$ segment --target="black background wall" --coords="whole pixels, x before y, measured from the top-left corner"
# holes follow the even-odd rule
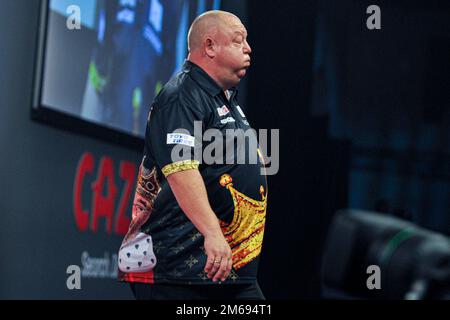
[[[346,207],[380,211],[444,234],[450,234],[450,128],[449,53],[450,11],[449,2],[436,0],[378,1],[345,0],[293,1],[249,1],[249,17],[250,41],[253,46],[253,68],[249,76],[249,114],[259,128],[281,128],[280,172],[269,180],[271,188],[264,257],[260,275],[263,287],[275,298],[317,298],[320,293],[320,266],[323,241],[335,209]],[[381,30],[369,30],[366,25],[368,17],[367,8],[375,3],[381,9]]]
[[[256,128],[280,128],[280,169],[277,175],[269,177],[268,213],[262,262],[259,274],[261,285],[269,298],[280,299],[320,298],[320,263],[323,243],[333,212],[338,208],[346,207],[348,180],[349,145],[345,140],[339,141],[327,138],[327,117],[313,117],[311,113],[312,67],[316,18],[318,7],[316,1],[250,1],[248,10],[249,14],[249,40],[253,50],[252,69],[249,75],[248,103],[250,107],[248,115]]]

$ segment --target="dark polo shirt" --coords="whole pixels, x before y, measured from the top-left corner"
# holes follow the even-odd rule
[[[256,146],[250,142],[257,140],[237,100],[237,89],[231,89],[229,99],[224,92],[208,74],[192,62],[186,61],[181,72],[174,76],[163,88],[155,99],[147,122],[144,156],[142,164],[143,170],[148,173],[153,170],[154,174],[148,188],[143,185],[143,189],[158,189],[153,194],[151,210],[148,218],[140,224],[139,232],[152,236],[154,254],[157,260],[155,267],[149,272],[120,272],[120,279],[131,282],[197,284],[214,284],[203,272],[207,259],[203,246],[205,240],[179,206],[165,177],[183,170],[198,169],[205,183],[209,201],[219,220],[223,232],[232,250],[233,260],[233,269],[225,283],[248,283],[256,281],[258,262],[262,248],[267,202],[267,187],[264,169]],[[224,161],[204,161],[207,154],[216,156]],[[212,144],[221,138],[224,143],[221,149],[222,144]],[[141,192],[141,195],[148,195],[153,192]],[[236,135],[230,139],[230,132]],[[214,133],[208,137],[208,131]]]

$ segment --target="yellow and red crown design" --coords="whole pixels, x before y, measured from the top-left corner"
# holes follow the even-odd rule
[[[238,191],[233,186],[231,175],[225,174],[220,177],[220,185],[226,188],[230,191],[234,204],[234,216],[232,222],[228,224],[223,221],[219,221],[222,231],[232,250],[233,264],[234,269],[238,269],[244,266],[258,257],[261,251],[264,233],[266,214],[267,199],[264,187],[260,186],[261,201],[255,200]]]

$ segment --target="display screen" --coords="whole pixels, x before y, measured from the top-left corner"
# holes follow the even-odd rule
[[[84,121],[80,126],[87,122],[101,128],[108,128],[134,137],[143,138],[150,105],[155,96],[172,75],[179,71],[187,55],[187,34],[190,25],[197,15],[208,10],[221,8],[221,1],[189,0],[51,0],[46,3],[45,20],[42,29],[42,36],[41,68],[38,88],[39,92],[35,108],[42,111],[50,110],[59,113],[58,120],[64,119],[61,115]]]

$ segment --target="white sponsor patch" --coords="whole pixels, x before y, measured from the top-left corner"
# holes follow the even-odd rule
[[[230,111],[225,105],[219,108],[217,108],[217,109],[219,116],[223,116],[227,115]]]
[[[242,110],[240,106],[238,106],[240,105],[236,106],[236,108],[240,114],[243,118],[247,118],[246,117]]]
[[[167,134],[167,144],[172,144],[185,145],[190,147],[194,147],[195,142],[195,138],[192,136],[186,134],[176,133],[170,133],[172,134]]]
[[[235,122],[235,119],[233,117],[229,117],[220,121],[222,122],[220,123],[224,124],[232,122]]]

